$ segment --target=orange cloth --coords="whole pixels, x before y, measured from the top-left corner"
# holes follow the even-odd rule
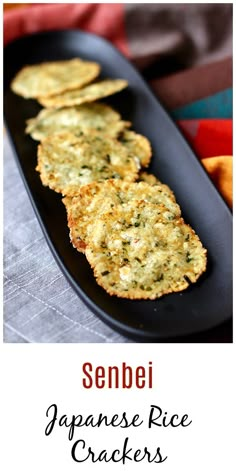
[[[232,187],[232,156],[219,156],[217,157],[213,157],[201,159],[203,164],[210,176],[216,186],[229,206],[232,208],[232,197],[233,199],[232,192],[233,192]]]
[[[24,3],[3,3],[3,5],[4,11],[10,9],[20,7],[27,6],[30,4]]]

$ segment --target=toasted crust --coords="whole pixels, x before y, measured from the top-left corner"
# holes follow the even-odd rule
[[[141,171],[139,175],[137,181],[139,182],[143,182],[141,181],[151,184],[149,185],[154,185],[162,183],[161,182],[156,176],[145,171]],[[170,190],[170,191],[172,194],[174,193]]]
[[[133,131],[128,130],[124,130],[119,139],[125,147],[126,147],[135,155],[139,158],[142,167],[147,167],[149,164],[151,159],[152,153],[151,145],[149,141],[145,136],[138,134]]]
[[[122,90],[127,87],[128,83],[126,80],[120,79],[107,79],[87,86],[80,90],[74,90],[62,93],[60,95],[56,95],[52,97],[39,97],[38,100],[41,105],[47,108],[57,108],[68,107],[76,105],[80,105],[84,103],[93,102],[97,100],[108,96],[118,92]]]
[[[130,126],[130,123],[122,120],[120,114],[107,105],[100,103],[91,103],[83,105],[59,109],[42,109],[37,116],[28,120],[27,122],[26,133],[31,135],[33,139],[40,141],[53,134],[64,132],[71,132],[76,134],[94,132],[108,135],[112,137],[117,137],[126,127]]]
[[[134,181],[137,177],[139,169],[139,162],[117,140],[108,137],[90,136],[89,135],[78,137],[70,133],[63,133],[50,136],[43,141],[38,147],[38,163],[36,170],[40,172],[40,176],[43,184],[64,195],[72,196],[77,194],[80,186],[85,185],[94,181],[101,181],[112,178],[123,179],[129,181]]]
[[[19,71],[11,83],[11,87],[14,92],[26,98],[31,98],[46,97],[61,93],[67,90],[79,89],[93,80],[100,74],[100,65],[95,62],[85,61],[77,58],[66,61],[46,62],[39,64],[27,66]]]
[[[79,189],[78,195],[72,198],[64,198],[62,202],[66,205],[68,220],[68,224],[70,231],[70,236],[72,244],[80,251],[84,252],[89,234],[92,230],[92,224],[97,221],[97,217],[107,212],[111,211],[120,205],[127,207],[137,201],[150,202],[156,205],[165,205],[166,210],[169,214],[170,219],[178,218],[180,215],[180,209],[175,200],[173,193],[163,184],[156,184],[155,188],[145,182],[135,183],[114,179],[102,182],[94,182]]]
[[[178,292],[187,288],[191,282],[194,283],[206,269],[206,251],[203,247],[198,237],[190,226],[186,225],[181,217],[170,221],[166,215],[166,208],[151,203],[135,201],[129,208],[125,208],[121,205],[114,210],[102,215],[97,219],[89,238],[89,243],[85,250],[86,257],[94,270],[94,274],[99,285],[103,287],[109,294],[124,298],[135,299],[155,299],[172,292]]]
[[[154,175],[144,171],[141,171],[139,174],[137,181],[138,182],[144,182],[148,184],[153,187],[156,186],[160,187],[165,193],[165,195],[168,195],[171,200],[176,202],[175,196],[173,191],[172,191],[168,185],[164,184]],[[179,210],[180,212],[180,207]]]

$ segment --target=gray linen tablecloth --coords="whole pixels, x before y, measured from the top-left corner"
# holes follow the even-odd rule
[[[121,336],[108,327],[89,310],[78,297],[70,286],[58,267],[49,249],[35,215],[19,173],[8,139],[5,135],[4,142],[4,276],[4,306],[4,342],[13,343],[92,343],[109,343],[130,342],[129,340]]]

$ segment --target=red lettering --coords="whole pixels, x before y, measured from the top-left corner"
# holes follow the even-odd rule
[[[84,375],[82,379],[82,384],[84,388],[88,389],[94,387],[101,389],[105,387],[110,388],[118,388],[129,389],[133,387],[140,389],[145,387],[152,388],[153,383],[152,380],[152,362],[149,362],[147,367],[141,366],[134,368],[126,364],[126,362],[122,362],[121,367],[115,366],[107,366],[109,367],[97,366],[94,370],[92,363],[87,362],[82,365],[82,371]]]
[[[119,388],[119,368],[117,366],[113,366],[108,368],[108,388],[114,388],[112,387]],[[115,374],[115,385],[113,385],[113,378],[112,373],[114,372]]]
[[[86,378],[83,378],[82,381],[83,387],[87,389],[91,388],[93,384],[93,381],[91,376],[88,371],[92,372],[92,364],[87,362],[88,363],[84,363],[82,367],[82,370],[85,375]]]
[[[95,383],[96,387],[100,389],[100,388],[104,388],[105,384],[105,368],[102,366],[98,366],[95,371]],[[100,380],[101,378],[101,382]]]
[[[126,364],[124,361],[122,364],[122,388],[128,388],[128,389],[132,387],[132,368],[130,366],[126,366]],[[128,374],[128,381],[127,378],[127,372]]]
[[[136,370],[136,387],[142,389],[140,388],[144,388],[145,384],[145,368],[141,366],[138,366]]]
[[[149,388],[152,388],[152,362],[149,362],[149,370],[148,368],[149,372]]]

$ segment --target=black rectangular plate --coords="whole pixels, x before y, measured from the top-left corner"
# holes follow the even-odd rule
[[[170,118],[134,67],[110,44],[101,37],[77,31],[54,31],[24,37],[8,45],[4,52],[4,103],[5,121],[15,152],[15,156],[31,201],[48,243],[61,269],[76,292],[92,311],[114,329],[127,336],[140,341],[149,342],[177,340],[187,335],[193,335],[213,328],[230,319],[232,315],[232,214],[213,185],[196,157]],[[149,170],[172,188],[181,207],[185,220],[194,228],[208,252],[208,265],[206,273],[195,283],[182,293],[168,295],[154,301],[133,301],[110,296],[96,283],[85,257],[74,249],[69,241],[65,210],[59,195],[41,185],[38,173],[35,171],[37,143],[23,133],[26,119],[36,115],[40,108],[36,101],[23,99],[10,91],[10,82],[19,69],[25,65],[46,61],[68,59],[76,56],[99,62],[102,67],[102,76],[128,79],[129,88],[106,101],[119,110],[124,119],[132,121],[134,130],[143,134],[151,141],[154,156]]]

